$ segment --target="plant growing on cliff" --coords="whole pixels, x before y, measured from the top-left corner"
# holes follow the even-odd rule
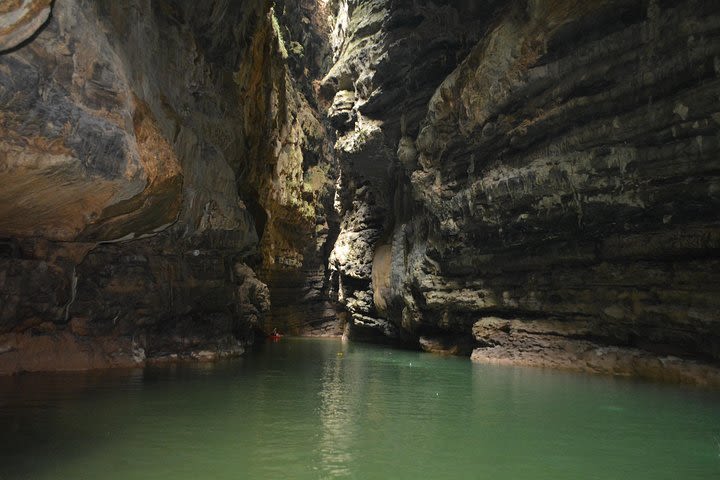
[[[273,5],[270,9],[271,22],[272,28],[278,43],[278,49],[283,59],[288,59],[288,54],[282,34],[280,25],[278,20]]]
[[[304,55],[304,49],[302,45],[298,42],[296,41],[290,41],[290,53],[292,53],[295,57],[302,58]]]

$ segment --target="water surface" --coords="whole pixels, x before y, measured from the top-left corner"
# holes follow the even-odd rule
[[[459,359],[324,339],[285,339],[263,346],[242,359],[211,365],[187,365],[122,372],[0,377],[0,479],[311,479],[334,478],[373,479],[720,479],[720,392],[534,369],[478,365]]]

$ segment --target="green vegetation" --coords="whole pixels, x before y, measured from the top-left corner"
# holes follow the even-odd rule
[[[288,58],[288,54],[282,34],[281,29],[277,17],[275,13],[274,7],[271,7],[270,11],[272,28],[275,35],[277,39],[279,52],[284,60]]]
[[[295,41],[290,41],[290,48],[289,53],[296,57],[301,58],[304,56],[304,48],[299,42]]]

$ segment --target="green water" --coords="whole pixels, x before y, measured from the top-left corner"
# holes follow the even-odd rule
[[[191,365],[99,374],[31,375],[0,379],[0,479],[310,479],[333,478],[380,479],[720,479],[720,394],[696,389],[532,369],[474,365],[466,359],[448,358],[331,340],[287,339],[267,345],[239,360],[213,365]]]

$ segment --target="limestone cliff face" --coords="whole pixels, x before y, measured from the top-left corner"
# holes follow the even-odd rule
[[[0,15],[0,93],[0,372],[138,364],[149,358],[238,354],[264,324],[271,294],[251,268],[281,260],[296,270],[305,248],[297,238],[318,238],[313,252],[323,249],[328,225],[322,213],[322,196],[332,198],[324,180],[316,181],[312,169],[331,170],[323,148],[326,135],[311,106],[295,86],[285,46],[270,1],[171,2],[167,1],[94,2],[80,0],[54,3],[48,20],[50,2],[9,2]],[[325,276],[323,260],[314,259],[321,287]]]
[[[666,355],[720,360],[720,336],[718,258],[718,131],[720,7],[711,1],[535,1],[446,3],[349,1],[342,44],[323,86],[335,98],[328,115],[342,134],[336,146],[341,166],[339,207],[344,217],[332,260],[339,273],[341,292],[357,327],[371,329],[434,349],[474,350],[478,360],[543,364],[618,373],[682,376]]]
[[[274,307],[267,322],[268,327],[278,327],[281,331],[297,333],[338,333],[335,311],[329,295],[330,284],[327,266],[327,252],[334,242],[338,222],[332,207],[336,170],[332,152],[331,133],[326,127],[318,110],[316,91],[311,84],[329,64],[327,15],[331,15],[332,9],[316,7],[315,2],[290,2],[276,2],[268,14],[268,20],[253,34],[249,53],[234,76],[239,87],[244,141],[243,157],[247,159],[240,168],[241,194],[249,200],[260,237],[259,252],[261,260],[259,275],[269,286]]]
[[[337,186],[336,207],[342,218],[339,236],[329,261],[336,274],[339,298],[347,307],[355,337],[400,338],[408,331],[386,315],[387,306],[373,301],[373,259],[378,246],[387,243],[398,221],[409,217],[412,203],[404,166],[397,161],[398,142],[405,142],[417,133],[420,120],[435,89],[480,38],[490,22],[494,1],[479,6],[476,2],[390,2],[389,1],[339,2],[334,32],[335,62],[321,82],[321,92],[329,104],[328,117],[339,135],[335,147],[340,170]]]
[[[337,333],[335,299],[343,305],[352,335],[471,355],[478,361],[532,364],[720,383],[718,374],[688,359],[720,362],[719,193],[720,3],[697,0],[491,0],[151,1],[120,2],[16,0],[0,6],[0,363],[6,371],[43,368],[62,355],[74,366],[136,363],[144,358],[239,352],[258,328]]]
[[[720,93],[717,60],[720,39],[716,34],[720,10],[714,3],[688,2],[534,2],[506,13],[488,36],[441,85],[430,103],[424,125],[416,140],[419,167],[412,175],[413,190],[423,209],[427,231],[412,236],[412,244],[422,245],[430,262],[407,263],[409,276],[418,287],[425,312],[414,319],[420,324],[450,315],[464,329],[474,323],[476,338],[489,349],[523,350],[551,335],[562,341],[577,337],[671,354],[690,354],[720,359],[720,327],[717,267],[718,227],[718,129],[716,101]],[[497,316],[518,323],[496,322]],[[543,327],[548,319],[560,322]],[[426,274],[414,275],[425,266]]]

